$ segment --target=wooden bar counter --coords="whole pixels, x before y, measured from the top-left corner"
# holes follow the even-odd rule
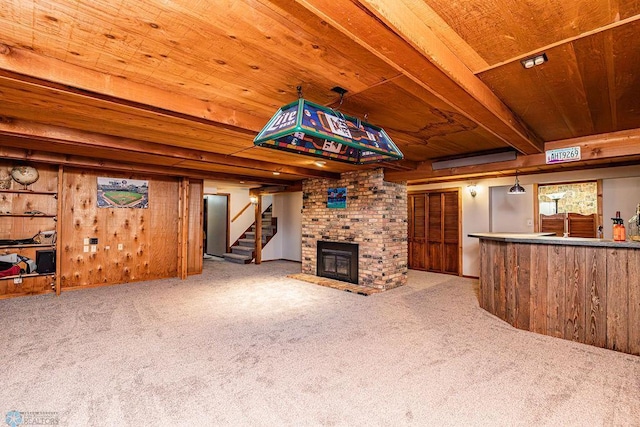
[[[640,355],[640,242],[615,242],[611,240],[579,238],[568,238],[530,234],[474,233],[468,236],[480,238],[480,307],[518,328],[636,355]]]

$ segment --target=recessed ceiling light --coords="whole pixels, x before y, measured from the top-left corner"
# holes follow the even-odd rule
[[[326,164],[326,162],[324,161],[315,161],[314,164],[319,167],[324,167]]]
[[[527,69],[543,64],[543,63],[548,61],[548,59],[546,55],[546,53],[542,53],[542,54],[527,58],[523,59],[520,61],[522,65],[525,69]]]
[[[274,171],[273,173],[272,171],[273,175],[280,175],[280,172],[278,172]]]

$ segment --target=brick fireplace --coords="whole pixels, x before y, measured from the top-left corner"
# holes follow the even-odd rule
[[[362,286],[386,290],[406,284],[408,255],[407,240],[407,185],[385,182],[382,169],[343,173],[339,180],[323,179],[307,179],[303,183],[302,238],[302,273],[319,275],[318,242],[328,242],[324,243],[341,242],[357,245],[357,283]],[[346,208],[327,208],[328,188],[347,188]]]

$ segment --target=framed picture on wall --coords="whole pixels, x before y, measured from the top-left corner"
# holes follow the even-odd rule
[[[145,180],[141,180],[101,177],[97,177],[97,204],[98,208],[148,208],[149,201],[148,196],[149,183]]]
[[[345,187],[340,187],[338,188],[329,188],[328,191],[327,208],[346,208],[346,204],[347,188]]]

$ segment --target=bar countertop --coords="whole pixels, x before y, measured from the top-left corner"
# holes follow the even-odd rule
[[[560,237],[546,233],[469,233],[468,236],[483,239],[505,242],[556,245],[579,246],[625,248],[640,249],[640,241],[615,241],[608,239],[570,237]]]

